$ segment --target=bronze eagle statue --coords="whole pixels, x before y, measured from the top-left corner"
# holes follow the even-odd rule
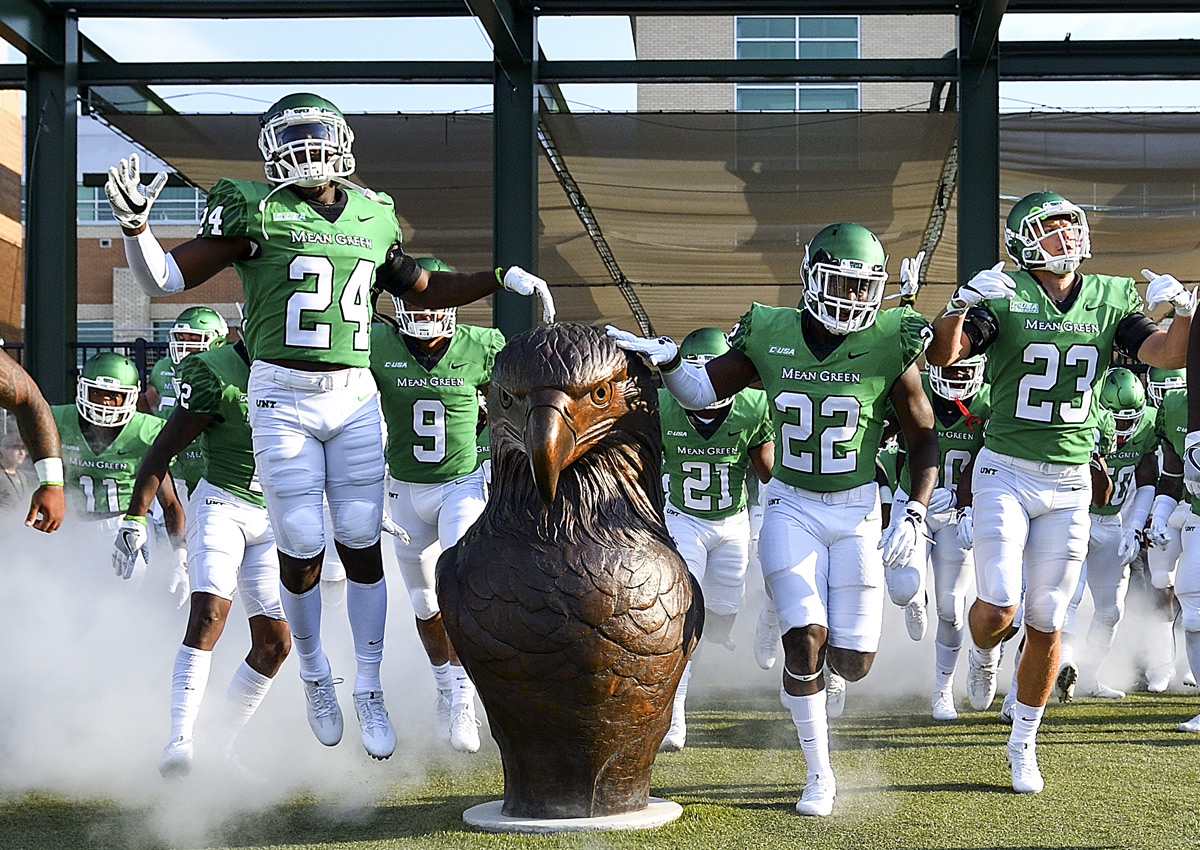
[[[437,593],[449,637],[477,688],[502,757],[505,783],[503,815],[533,818],[597,817],[639,810],[648,805],[651,765],[669,725],[673,695],[703,626],[703,600],[664,524],[661,482],[661,447],[656,392],[648,366],[620,349],[596,327],[566,323],[533,329],[511,340],[496,357],[488,399],[493,482],[485,512],[457,545],[443,553],[437,566]]]

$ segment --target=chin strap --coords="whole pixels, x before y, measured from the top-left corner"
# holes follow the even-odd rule
[[[274,194],[287,187],[293,186],[299,183],[298,177],[278,183],[259,203],[258,208],[260,219],[260,227],[264,240],[270,240],[265,228],[265,210],[267,202]],[[359,185],[339,176],[331,176],[327,182],[342,186],[349,190],[358,192],[369,200],[378,201],[379,197],[373,190]]]

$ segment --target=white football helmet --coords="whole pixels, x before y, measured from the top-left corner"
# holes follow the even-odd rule
[[[930,365],[928,370],[930,386],[936,395],[950,401],[960,398],[969,399],[979,392],[983,384],[986,364],[986,354],[979,354],[956,362],[946,367]]]

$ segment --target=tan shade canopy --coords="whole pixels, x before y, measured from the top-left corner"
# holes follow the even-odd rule
[[[955,170],[956,113],[736,113],[550,114],[541,122],[595,217],[612,256],[658,332],[681,336],[699,325],[730,326],[752,301],[794,305],[799,298],[798,269],[806,240],[831,221],[854,220],[876,231],[890,253],[889,269],[895,282],[900,259],[928,246],[926,281],[918,307],[931,316],[957,279],[953,179],[971,180]],[[1084,269],[1136,276],[1143,267],[1200,281],[1200,114],[1050,114],[1001,117],[1001,211],[1026,193],[1051,188],[1085,208],[1092,230],[1093,256]],[[348,116],[356,135],[357,180],[394,196],[409,253],[437,256],[460,270],[487,268],[492,262],[492,123],[490,115],[370,115]],[[539,170],[539,273],[551,282],[564,320],[636,326],[632,313],[545,156]],[[106,119],[204,189],[223,176],[263,180],[255,115],[109,115]],[[491,318],[486,304],[461,309],[459,320],[487,324]]]

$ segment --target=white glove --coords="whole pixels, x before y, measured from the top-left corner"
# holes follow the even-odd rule
[[[965,506],[957,509],[955,517],[956,527],[956,533],[959,544],[963,549],[968,550],[973,549],[973,512],[971,506]]]
[[[1187,434],[1185,438],[1183,458],[1184,472],[1184,482],[1189,494],[1194,497],[1200,497],[1200,431],[1192,431]]]
[[[410,538],[405,529],[392,521],[385,512],[382,518],[381,530],[399,539],[402,544],[407,545],[410,543]]]
[[[906,506],[903,514],[898,518],[893,514],[893,521],[884,532],[878,547],[882,552],[883,565],[890,569],[896,569],[907,563],[919,539],[924,536],[924,524],[926,507],[917,502],[909,501]]]
[[[507,269],[504,273],[501,282],[504,289],[523,296],[528,296],[536,294],[541,301],[543,310],[543,323],[550,324],[555,320],[555,306],[546,281],[516,266]]]
[[[128,160],[121,159],[118,165],[110,167],[105,185],[105,191],[115,218],[124,228],[135,230],[147,223],[149,211],[168,180],[167,172],[159,172],[150,185],[140,184],[139,158],[137,153],[131,153]]]
[[[1191,316],[1196,308],[1196,292],[1195,288],[1190,292],[1173,276],[1168,274],[1158,275],[1148,269],[1142,269],[1142,274],[1149,283],[1147,289],[1147,310],[1152,310],[1161,303],[1170,302],[1174,308],[1176,315],[1183,317]]]
[[[1149,524],[1145,532],[1145,536],[1148,544],[1159,549],[1166,549],[1171,540],[1171,531],[1169,527],[1169,519],[1177,504],[1176,500],[1164,494],[1155,497]]]
[[[899,276],[901,287],[899,293],[888,298],[896,298],[911,299],[917,296],[920,286],[920,272],[926,252],[922,250],[913,258],[903,258],[901,262]]]
[[[130,579],[133,573],[139,551],[147,563],[149,563],[149,546],[145,517],[126,515],[118,529],[112,557],[112,561],[115,574],[122,579]]]
[[[929,501],[928,510],[929,513],[941,513],[951,509],[954,505],[956,500],[956,496],[954,492],[948,488],[935,488],[932,493]]]
[[[172,567],[166,590],[176,598],[177,608],[183,607],[188,601],[190,594],[190,585],[187,567],[187,550],[181,547],[174,550],[174,563]]]
[[[956,289],[946,307],[945,315],[961,315],[981,301],[997,299],[1010,299],[1014,297],[1015,291],[1012,279],[1002,272],[1004,265],[1003,261],[990,268],[979,272],[969,281]]]
[[[1132,562],[1137,555],[1140,549],[1140,544],[1136,530],[1131,529],[1123,532],[1118,552],[1118,558],[1119,566],[1124,566]]]
[[[660,366],[670,362],[675,359],[678,353],[678,346],[670,337],[662,336],[652,339],[637,336],[633,334],[610,325],[606,325],[606,334],[622,349],[635,352],[641,355],[653,366]]]

